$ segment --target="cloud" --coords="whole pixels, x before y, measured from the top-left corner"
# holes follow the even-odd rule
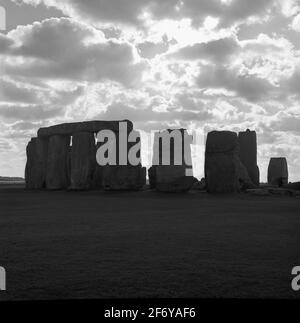
[[[0,116],[5,119],[12,120],[24,120],[28,121],[39,120],[46,120],[55,117],[64,113],[65,107],[58,106],[56,107],[47,107],[43,105],[10,105],[0,104]]]
[[[202,88],[224,88],[230,91],[233,91],[237,97],[242,97],[254,102],[269,98],[273,91],[274,91],[274,87],[266,80],[256,77],[252,75],[244,75],[235,70],[220,66],[214,66],[211,65],[207,66],[202,66],[201,69],[200,74],[196,80],[198,85]]]
[[[7,40],[14,40],[14,44],[9,47],[8,53],[11,57],[5,61],[4,66],[7,74],[17,76],[23,76],[31,78],[61,79],[79,81],[88,81],[90,82],[107,79],[122,83],[130,86],[136,82],[141,78],[144,68],[146,68],[146,63],[141,61],[137,62],[135,55],[135,49],[130,43],[113,40],[107,40],[102,32],[67,18],[53,18],[31,25],[23,27],[19,27],[8,34]]]
[[[179,49],[178,51],[170,55],[171,57],[176,59],[191,60],[209,60],[218,63],[223,63],[228,61],[232,55],[236,53],[240,48],[238,41],[231,37],[215,40],[205,43],[199,43]]]
[[[147,41],[137,44],[137,48],[141,57],[151,59],[160,54],[167,52],[169,48],[169,44],[168,40],[164,39],[162,41],[158,42],[154,43],[156,42]]]
[[[67,15],[79,19],[79,18],[90,24],[98,26],[105,24],[120,24],[138,27],[142,27],[150,16],[152,20],[171,19],[179,20],[184,18],[188,18],[192,20],[195,25],[203,22],[207,16],[220,17],[220,25],[229,26],[246,20],[250,17],[263,16],[269,13],[271,9],[279,1],[267,0],[234,0],[230,1],[214,0],[150,0],[91,0],[87,1],[75,0],[67,0],[63,1],[55,0],[23,0],[24,3],[35,5],[39,3],[43,3],[48,6],[57,8]]]

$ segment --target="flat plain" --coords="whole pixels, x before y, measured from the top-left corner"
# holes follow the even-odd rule
[[[105,298],[264,298],[299,298],[300,294],[291,289],[291,269],[300,263],[300,199],[295,197],[234,195],[213,195],[197,192],[185,194],[166,194],[149,191],[133,192],[103,192],[27,191],[20,185],[0,185],[0,266],[5,267],[7,275],[7,292],[0,292],[0,300],[23,300]]]

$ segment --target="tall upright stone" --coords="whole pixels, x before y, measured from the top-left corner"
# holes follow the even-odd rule
[[[94,189],[102,189],[103,187],[103,170],[104,166],[99,165],[97,162],[96,157],[96,153],[99,147],[100,149],[101,145],[102,144],[98,143],[96,145],[96,150],[94,158],[95,166],[93,174],[92,187]]]
[[[27,157],[27,161],[25,171],[25,176],[26,188],[31,189],[40,189],[45,188],[46,184],[46,170],[47,162],[48,140],[46,139],[36,138],[32,138],[28,144],[26,150]]]
[[[241,161],[246,168],[248,172],[249,176],[252,181],[254,185],[259,186],[259,169],[257,163],[257,138],[256,133],[255,131],[251,131],[248,129],[244,132],[239,132],[238,140],[239,142],[239,156]]]
[[[80,132],[74,134],[72,138],[71,159],[71,183],[70,188],[74,190],[86,190],[91,188],[93,184],[93,174],[95,169],[96,163],[95,157],[96,155],[95,137],[93,133],[85,132]]]
[[[94,174],[94,183],[97,188],[102,188],[105,190],[139,190],[146,184],[146,169],[141,166],[141,155],[140,150],[141,140],[139,132],[133,130],[127,127],[124,123],[119,127],[119,131],[114,131],[114,136],[108,141],[106,137],[104,141],[97,142],[97,165]],[[112,147],[114,152],[111,156],[115,156],[112,161],[109,157],[110,153],[108,152],[103,157],[103,153],[109,146]]]
[[[52,190],[65,189],[69,186],[68,175],[69,150],[70,144],[70,137],[68,136],[54,135],[49,138],[48,152],[47,165],[46,184],[46,188]]]
[[[148,171],[150,187],[160,191],[171,192],[182,192],[187,191],[191,188],[195,181],[192,174],[191,143],[192,139],[185,129],[168,129],[164,131],[156,133],[154,138],[153,157],[152,166]]]
[[[288,184],[288,167],[286,158],[282,157],[278,157],[280,158],[271,158],[269,163],[268,170],[268,183],[272,185],[275,185],[280,187],[284,185]]]
[[[245,188],[252,188],[253,184],[249,177],[247,170],[240,160],[239,157],[239,144],[237,135],[235,132],[225,131],[213,131],[208,133],[206,142],[205,161],[205,178],[208,192],[215,193],[223,193],[238,192]]]

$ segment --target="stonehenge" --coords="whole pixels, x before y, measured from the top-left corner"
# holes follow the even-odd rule
[[[27,161],[25,169],[25,176],[26,188],[31,189],[40,189],[59,190],[63,189],[78,190],[98,189],[117,190],[135,190],[140,189],[145,185],[146,179],[146,169],[141,166],[140,151],[140,140],[139,133],[133,130],[133,125],[131,121],[127,120],[121,121],[92,121],[73,123],[67,123],[39,129],[36,138],[32,138],[26,147]],[[96,153],[106,142],[96,142],[96,135],[100,130],[110,131],[116,138],[116,164],[110,165],[98,165],[96,157]],[[128,165],[128,161],[127,154],[132,147],[136,156],[134,165]],[[119,136],[119,131],[123,131],[124,128],[126,132],[124,136]]]
[[[37,137],[31,138],[26,148],[27,161],[25,169],[25,176],[26,188],[30,189],[67,190],[87,190],[91,189],[112,190],[141,190],[146,184],[146,168],[142,166],[141,155],[141,140],[139,132],[135,131],[132,122],[128,120],[121,121],[91,121],[61,124],[39,129],[37,133]],[[191,147],[193,137],[189,135],[185,129],[168,129],[155,133],[154,140],[152,165],[148,171],[150,188],[163,192],[186,192],[190,190],[205,190],[210,193],[229,193],[245,191],[253,191],[259,187],[259,169],[257,163],[257,143],[256,132],[248,129],[244,132],[220,131],[208,132],[205,149],[204,178],[199,182],[193,175]],[[283,187],[288,187],[288,170],[286,158],[271,158],[268,169],[268,185]]]
[[[280,157],[278,158],[271,158],[269,163],[268,170],[268,182],[269,184],[281,187],[288,184],[288,169],[287,162],[286,158]]]
[[[237,134],[235,132],[227,131],[213,131],[208,133],[206,144],[205,157],[205,179],[208,192],[213,193],[224,193],[239,192],[244,189],[249,188],[253,188],[253,184],[249,176],[246,168],[242,163],[239,157],[239,142]]]

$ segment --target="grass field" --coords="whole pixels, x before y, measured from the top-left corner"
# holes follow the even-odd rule
[[[130,193],[110,192],[63,192],[27,191],[19,186],[5,186],[0,187],[0,266],[5,267],[7,274],[7,292],[0,292],[0,300],[87,298],[179,297],[298,298],[300,294],[291,290],[291,268],[300,264],[300,199],[288,197],[257,197],[245,195],[234,195],[216,196],[195,192],[183,195],[163,194],[147,191]]]

